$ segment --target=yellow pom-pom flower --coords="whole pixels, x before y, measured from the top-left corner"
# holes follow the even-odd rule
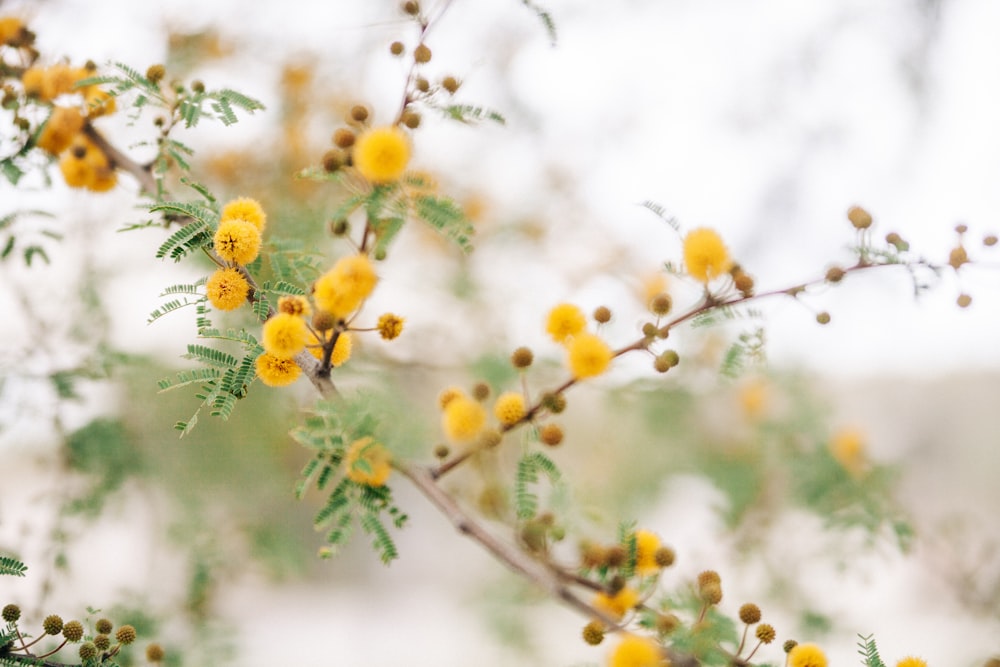
[[[30,67],[23,72],[21,79],[25,94],[32,97],[41,97],[44,86],[46,75],[44,69],[39,67]]]
[[[715,278],[727,273],[733,264],[726,247],[718,233],[709,228],[698,228],[688,233],[684,239],[683,244],[684,263],[688,274],[700,282],[706,283]]]
[[[656,554],[661,545],[661,541],[657,535],[647,530],[639,530],[635,532],[636,542],[636,572],[641,575],[648,575],[657,573],[661,570],[661,566],[657,563]]]
[[[928,663],[924,660],[918,657],[908,656],[897,662],[896,667],[928,667]]]
[[[253,224],[259,232],[263,232],[267,221],[267,217],[265,212],[259,202],[251,198],[242,197],[237,199],[232,200],[225,204],[222,210],[220,218],[221,221],[240,219]]]
[[[867,466],[866,447],[866,440],[863,432],[855,428],[842,428],[833,435],[829,444],[830,453],[839,464],[853,477],[859,477],[863,475]]]
[[[522,394],[515,392],[505,392],[498,397],[494,405],[494,414],[501,424],[508,426],[512,425],[520,421],[526,415],[526,409],[524,397]]]
[[[238,270],[231,268],[217,269],[209,278],[206,284],[206,291],[208,299],[216,309],[227,311],[236,309],[246,301],[250,287],[243,275]]]
[[[405,320],[401,317],[391,313],[385,313],[379,317],[377,328],[381,337],[385,340],[393,340],[401,334]]]
[[[257,357],[256,364],[257,375],[266,386],[279,387],[291,384],[300,376],[301,370],[292,358],[280,358],[266,352]]]
[[[815,644],[808,643],[796,645],[788,654],[788,667],[827,667],[828,663],[827,659],[823,651]]]
[[[396,126],[372,128],[357,137],[353,150],[353,164],[365,179],[376,184],[388,183],[399,179],[407,167],[410,157],[410,143],[405,133]]]
[[[20,36],[24,28],[23,22],[19,18],[11,16],[0,17],[0,44],[5,44],[12,41],[16,41]]]
[[[375,442],[371,436],[357,440],[351,444],[346,453],[345,460],[346,474],[349,479],[357,483],[375,487],[383,486],[391,474],[391,454],[380,444]]]
[[[568,346],[568,362],[571,371],[576,378],[581,379],[597,376],[606,371],[613,357],[613,352],[606,342],[596,335],[588,333],[583,333],[573,337]]]
[[[635,607],[639,603],[640,599],[638,592],[634,589],[626,586],[619,591],[614,595],[610,595],[605,592],[599,592],[595,597],[593,601],[593,606],[604,612],[616,620],[620,620],[627,612]]]
[[[267,319],[262,328],[262,344],[267,352],[279,358],[289,358],[293,357],[304,349],[307,341],[308,329],[306,324],[302,318],[286,313],[278,313]]]
[[[59,164],[61,172],[67,185],[76,188],[86,188],[96,191],[105,191],[111,189],[117,182],[116,172],[102,151],[85,137],[78,134],[73,140],[71,147],[63,153]]]
[[[341,332],[337,338],[332,351],[330,360],[332,366],[336,367],[340,366],[350,359],[353,345],[353,339],[351,334],[347,332]]]
[[[371,262],[366,255],[350,255],[342,258],[327,272],[314,283],[314,299],[319,309],[326,311],[339,318],[345,317],[358,308],[374,289],[378,279]]]
[[[311,315],[311,307],[307,299],[302,296],[284,296],[279,298],[278,303],[278,311],[294,315],[307,316]]]
[[[37,139],[36,145],[51,154],[56,155],[68,148],[76,136],[82,129],[84,122],[83,116],[78,109],[70,107],[55,106]]]
[[[659,646],[656,642],[651,639],[631,634],[625,634],[609,657],[609,667],[661,667],[664,663],[664,658]]]
[[[482,431],[486,423],[486,412],[481,404],[462,394],[451,398],[444,407],[442,417],[442,427],[449,440],[458,443],[466,443],[475,439]]]
[[[224,260],[238,264],[245,265],[253,261],[258,256],[261,245],[261,234],[253,224],[242,219],[231,219],[221,221],[214,237],[214,248],[217,255]]]
[[[554,341],[562,343],[581,332],[585,328],[587,321],[582,311],[575,305],[564,303],[555,306],[548,314],[546,329]]]
[[[439,406],[443,411],[447,406],[453,399],[461,397],[464,395],[462,390],[457,387],[452,386],[442,390],[438,397],[438,402]]]

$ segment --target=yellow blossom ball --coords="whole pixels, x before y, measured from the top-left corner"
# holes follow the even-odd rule
[[[320,277],[314,284],[314,299],[319,309],[326,311],[339,318],[345,317],[358,308],[374,289],[378,279],[371,262],[367,256],[361,254],[346,256],[337,261],[333,268]]]
[[[294,382],[301,373],[301,369],[292,358],[280,358],[266,352],[257,357],[256,364],[257,375],[266,386],[279,387],[288,385]]]
[[[332,366],[336,367],[340,366],[350,359],[353,345],[353,340],[352,335],[348,332],[341,332],[337,338],[332,351],[330,360]]]
[[[78,135],[74,138],[71,147],[63,153],[59,164],[61,172],[67,185],[76,188],[86,188],[97,191],[106,191],[115,185],[117,179],[114,169],[103,152],[83,135]]]
[[[306,297],[294,295],[296,296],[283,296],[278,299],[278,311],[294,315],[305,316],[311,315],[312,309]]]
[[[242,265],[250,263],[258,256],[261,245],[261,234],[253,224],[242,219],[230,219],[221,221],[214,237],[214,250],[219,257],[226,261]]]
[[[240,219],[253,224],[259,232],[263,232],[267,221],[267,217],[265,212],[259,202],[251,198],[242,197],[232,200],[225,204],[222,210],[220,218],[221,221]]]
[[[664,663],[664,658],[659,646],[656,642],[651,639],[631,634],[625,634],[609,657],[609,667],[661,667]]]
[[[30,67],[22,73],[21,81],[26,95],[37,97],[41,97],[46,76],[44,68],[39,67]]]
[[[85,70],[70,67],[65,64],[55,64],[43,70],[42,87],[40,93],[41,100],[51,101],[61,95],[74,92],[75,83],[89,75]]]
[[[449,440],[458,443],[466,443],[475,439],[485,427],[486,421],[486,411],[480,403],[462,394],[451,398],[444,407],[442,417],[442,427]]]
[[[365,179],[376,184],[386,183],[398,180],[405,170],[410,158],[410,143],[405,133],[396,126],[371,128],[357,137],[353,149],[353,164]]]
[[[50,115],[36,141],[36,145],[51,154],[56,155],[68,148],[76,136],[82,129],[84,122],[83,116],[78,109],[70,107],[55,106]]]
[[[614,596],[602,591],[598,593],[593,600],[593,606],[602,611],[616,620],[620,620],[625,614],[636,606],[641,601],[638,593],[635,589],[626,586],[619,591]]]
[[[352,481],[374,487],[384,486],[391,472],[391,457],[389,453],[381,444],[375,442],[371,436],[354,441],[346,452],[345,459],[346,475]]]
[[[928,663],[924,660],[918,657],[908,656],[897,662],[896,667],[928,667]]]
[[[606,342],[596,335],[588,333],[583,333],[574,337],[567,346],[569,367],[575,378],[582,379],[597,376],[606,371],[613,357],[613,352]]]
[[[286,313],[277,313],[268,319],[264,324],[262,330],[262,344],[267,352],[279,358],[289,358],[293,357],[304,349],[307,341],[308,329],[306,324],[302,318]]]
[[[498,397],[494,405],[494,413],[501,424],[509,426],[518,422],[526,415],[526,409],[524,397],[522,394],[515,392],[505,392]]]
[[[656,554],[661,545],[661,541],[657,535],[647,530],[639,530],[635,532],[637,550],[636,555],[636,572],[641,575],[647,575],[654,574],[660,571],[661,567],[657,562]]]
[[[834,458],[851,476],[858,477],[864,473],[867,464],[866,451],[866,440],[865,435],[860,429],[847,427],[835,432],[829,443],[830,453]]]
[[[827,667],[828,663],[827,659],[823,651],[816,644],[807,643],[805,644],[797,644],[788,654],[788,667]]]
[[[574,305],[565,302],[554,307],[548,314],[546,329],[554,341],[562,343],[581,332],[585,328],[587,321],[585,316],[581,309]]]
[[[730,269],[732,262],[727,249],[718,233],[708,228],[698,228],[688,233],[683,242],[683,249],[684,263],[688,274],[697,280],[706,283],[719,276],[726,274]]]
[[[393,340],[401,334],[406,319],[391,313],[385,313],[379,317],[377,328],[381,337],[385,340]]]
[[[446,408],[448,404],[454,399],[464,395],[460,388],[452,386],[441,391],[438,398],[438,402],[439,406],[442,410]]]
[[[249,291],[249,285],[244,277],[238,270],[231,268],[217,269],[209,278],[206,284],[206,291],[208,299],[216,309],[227,311],[236,309],[246,301]]]
[[[82,89],[88,117],[95,118],[113,113],[116,109],[116,98],[108,92],[95,85],[91,85]]]
[[[11,41],[16,41],[21,34],[24,27],[23,23],[19,18],[11,16],[0,17],[0,44],[5,44]]]

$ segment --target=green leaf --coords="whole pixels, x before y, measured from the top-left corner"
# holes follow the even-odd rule
[[[23,576],[28,567],[22,562],[15,558],[11,557],[0,556],[0,575],[15,576]]]
[[[35,255],[39,255],[43,259],[46,264],[50,264],[50,260],[46,252],[42,247],[35,245],[31,245],[25,249],[24,254],[25,263],[30,266]]]
[[[522,4],[533,11],[542,23],[547,32],[552,46],[555,46],[557,42],[557,35],[556,26],[554,20],[548,11],[538,6],[531,0],[521,0]]]
[[[238,364],[237,359],[230,354],[206,346],[194,344],[190,344],[186,347],[188,351],[183,358],[198,360],[208,365],[225,369],[235,368]]]
[[[222,373],[219,369],[210,367],[190,370],[179,371],[176,375],[176,379],[165,378],[158,381],[158,385],[160,392],[168,391],[174,389],[190,385],[195,383],[202,384],[208,381],[213,381],[220,377]]]
[[[453,200],[425,195],[417,197],[415,201],[415,210],[417,217],[433,227],[443,235],[456,243],[466,252],[471,252],[472,248],[471,240],[474,230],[461,208]]]
[[[673,228],[676,232],[680,233],[680,226],[676,218],[668,214],[665,208],[660,204],[650,200],[645,200],[640,205],[645,208],[648,209]]]
[[[8,158],[0,161],[0,170],[10,183],[16,186],[21,178],[23,177],[25,172],[15,164],[12,158]]]
[[[445,114],[450,118],[465,123],[470,123],[481,122],[485,120],[491,121],[502,125],[506,125],[506,119],[502,114],[494,110],[480,106],[470,105],[463,105],[453,104],[444,108]]]

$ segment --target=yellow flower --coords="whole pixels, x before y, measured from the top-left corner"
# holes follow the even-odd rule
[[[698,280],[705,283],[727,272],[732,264],[728,251],[718,233],[708,228],[698,228],[688,233],[683,242],[683,251],[685,267],[689,275]]]
[[[91,85],[82,89],[88,117],[95,118],[113,113],[116,109],[116,98],[106,91],[95,85]]]
[[[220,220],[225,221],[237,219],[241,219],[254,225],[259,232],[263,232],[266,225],[267,217],[265,212],[259,202],[251,198],[244,198],[233,199],[225,204],[222,210]]]
[[[494,413],[501,424],[509,426],[519,422],[526,414],[525,400],[522,394],[514,392],[505,392],[498,397],[494,405]]]
[[[620,620],[627,612],[635,607],[639,603],[640,599],[638,593],[632,588],[626,586],[613,596],[609,595],[603,591],[598,593],[593,600],[593,606],[609,615],[616,620]]]
[[[463,443],[474,440],[480,433],[486,424],[486,412],[481,404],[462,394],[451,398],[444,407],[442,418],[442,427],[447,437],[454,442]]]
[[[788,667],[827,667],[828,663],[826,656],[820,648],[814,644],[797,644],[788,654]]]
[[[409,140],[405,133],[396,126],[371,128],[357,137],[353,150],[353,163],[364,178],[373,183],[379,184],[395,181],[404,173],[410,158],[410,147]]]
[[[377,327],[381,337],[385,340],[392,340],[396,338],[401,334],[405,320],[401,317],[391,313],[385,313],[379,317]]]
[[[246,301],[250,286],[244,277],[237,269],[229,268],[216,270],[206,283],[206,291],[208,299],[216,309],[227,311],[236,309]]]
[[[835,460],[853,477],[860,477],[864,472],[867,464],[866,451],[866,440],[863,432],[855,428],[842,428],[833,435],[829,444],[830,451]]]
[[[329,312],[335,317],[342,318],[355,311],[374,289],[378,279],[371,262],[366,255],[358,255],[344,256],[327,272],[316,281],[314,287],[314,299],[319,309]]]
[[[324,337],[318,337],[313,331],[309,331],[307,337],[307,346],[306,348],[312,356],[319,360],[323,360],[323,346],[326,340]]]
[[[267,352],[279,358],[292,358],[305,348],[308,330],[303,318],[285,313],[277,313],[268,319],[264,324],[262,330],[262,344]]]
[[[214,248],[217,255],[224,260],[242,265],[250,263],[258,256],[261,244],[260,232],[253,224],[242,219],[232,219],[221,221],[214,237]]]
[[[926,661],[920,658],[910,656],[902,659],[903,660],[898,661],[896,667],[929,667]]]
[[[337,338],[332,351],[330,360],[333,367],[338,367],[349,360],[352,352],[353,342],[351,334],[347,332],[341,332]]]
[[[630,634],[625,634],[610,656],[609,661],[609,667],[665,667],[669,665],[665,660],[658,644],[651,639]]]
[[[546,329],[554,341],[563,343],[583,330],[587,321],[583,313],[577,306],[566,303],[556,305],[548,314]]]
[[[389,453],[381,444],[374,442],[371,436],[359,439],[352,443],[348,449],[345,457],[346,475],[352,481],[374,487],[383,486],[391,473],[391,457]]]
[[[0,17],[0,44],[5,44],[11,41],[15,41],[21,34],[24,27],[21,20],[12,16]]]
[[[26,95],[37,97],[41,97],[44,86],[46,76],[45,69],[38,67],[29,67],[22,75],[21,80]]]
[[[641,575],[648,575],[657,573],[661,570],[661,566],[657,563],[656,554],[661,545],[659,537],[655,534],[649,531],[643,530],[639,530],[635,532],[637,549],[636,566],[636,572]]]
[[[613,354],[609,346],[598,336],[588,333],[583,333],[574,337],[568,345],[568,362],[571,371],[576,378],[581,379],[597,376],[605,372],[610,364]]]
[[[451,401],[464,395],[461,389],[453,386],[445,389],[439,394],[438,401],[439,406],[443,411]]]
[[[81,188],[86,188],[96,191],[105,191],[111,189],[116,184],[117,178],[115,171],[102,151],[85,137],[81,135],[77,135],[69,149],[63,153],[59,165],[65,181],[70,187]]]
[[[275,387],[285,386],[294,382],[301,373],[301,369],[292,358],[280,358],[266,352],[260,355],[256,361],[257,375],[265,385]]]
[[[84,119],[79,110],[75,108],[55,106],[37,139],[36,145],[53,155],[57,155],[70,146],[74,138],[83,127]]]
[[[302,296],[281,296],[278,301],[278,311],[294,315],[307,316],[311,315],[311,307],[307,299]]]
[[[767,383],[761,378],[754,378],[743,384],[739,391],[738,397],[740,406],[745,416],[750,420],[754,420],[760,417],[764,412],[768,405],[769,397],[769,388]]]

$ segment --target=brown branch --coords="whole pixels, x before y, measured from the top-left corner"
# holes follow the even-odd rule
[[[119,150],[114,146],[88,122],[84,125],[83,132],[91,142],[101,150],[108,158],[114,167],[130,174],[137,180],[143,193],[150,195],[155,195],[157,189],[156,182],[151,170],[151,165],[142,165],[137,162]]]

